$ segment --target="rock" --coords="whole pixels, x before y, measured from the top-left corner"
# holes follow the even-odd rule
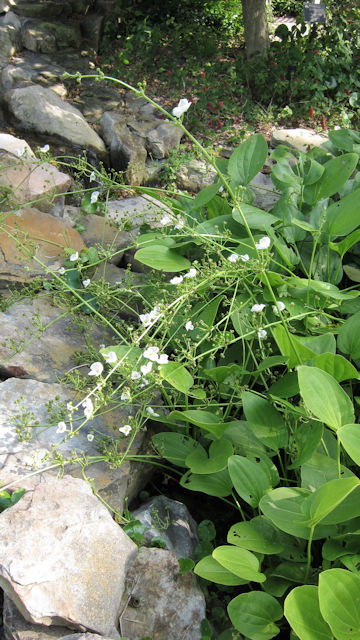
[[[12,10],[21,16],[33,18],[41,18],[56,17],[62,15],[60,14],[67,15],[71,12],[71,7],[68,2],[64,2],[63,0],[45,0],[33,1],[29,0],[27,2],[12,0]]]
[[[27,20],[24,24],[22,30],[22,37],[23,47],[33,52],[52,53],[57,50],[69,47],[80,48],[82,38],[79,24],[75,22],[70,23],[58,22],[49,22],[34,20]],[[47,2],[42,5],[46,6]]]
[[[21,139],[9,134],[4,133],[0,133],[0,151],[5,151],[12,154],[16,157],[22,156],[31,157],[36,157],[31,148],[25,140]]]
[[[0,13],[2,13],[7,11],[10,9],[9,0],[0,0]]]
[[[82,631],[89,630],[114,640],[120,638],[116,629],[119,604],[123,593],[126,571],[136,558],[137,547],[122,531],[99,500],[93,496],[90,486],[85,481],[66,476],[60,480],[48,479],[36,486],[32,492],[27,492],[17,504],[0,515],[0,535],[2,542],[0,553],[0,585],[17,606],[24,618],[35,624],[69,626]]]
[[[63,636],[60,640],[113,640],[110,638],[104,638],[104,636],[99,636],[98,634],[86,633],[82,633],[80,634],[79,634]]]
[[[71,146],[77,146],[83,149],[92,150],[102,158],[106,158],[106,150],[103,141],[87,123],[80,112],[73,106],[65,102],[51,90],[37,85],[12,89],[5,96],[8,108],[12,115],[23,129],[32,130],[42,134],[56,135]],[[41,119],[37,116],[41,112]]]
[[[196,193],[205,187],[213,183],[216,176],[215,170],[207,167],[206,163],[200,160],[194,159],[186,165],[184,165],[179,168],[176,180],[177,186],[181,189]]]
[[[271,210],[276,203],[279,199],[281,195],[276,190],[275,186],[271,180],[270,175],[259,173],[255,177],[250,183],[249,187],[250,186],[255,196],[255,200],[252,204],[254,206],[267,211]]]
[[[19,157],[15,159],[8,154],[0,152],[0,160],[5,166],[0,175],[0,188],[2,187],[9,192],[9,196],[11,204],[11,208],[16,208],[21,205],[28,203],[36,203],[37,209],[44,212],[49,211],[53,205],[57,195],[61,194],[67,191],[71,184],[71,178],[50,164],[51,163],[35,161],[25,155],[23,159]],[[19,148],[23,147],[26,151],[26,147],[19,142]]]
[[[27,621],[20,613],[10,598],[4,593],[3,623],[4,627],[5,640],[46,640],[59,639],[64,637],[64,627],[57,626],[47,627],[43,625],[34,625]]]
[[[126,580],[126,592],[122,601],[120,620],[120,634],[127,637],[131,640],[137,640],[144,637],[152,637],[156,640],[199,640],[203,637],[200,628],[201,620],[205,618],[205,601],[204,596],[196,582],[195,576],[190,573],[179,575],[179,567],[176,557],[172,552],[160,549],[150,548],[141,548],[135,562],[128,572]]]
[[[35,380],[22,380],[14,377],[0,383],[0,486],[5,486],[9,483],[30,490],[50,477],[56,477],[59,471],[59,466],[42,459],[50,453],[55,443],[65,460],[75,451],[77,455],[100,456],[96,439],[90,442],[86,437],[90,432],[101,438],[112,437],[116,443],[119,455],[124,454],[129,444],[128,438],[120,437],[118,427],[129,422],[129,415],[134,413],[132,406],[116,408],[109,406],[105,414],[95,416],[82,426],[78,436],[64,440],[64,434],[56,433],[58,421],[66,419],[69,429],[69,422],[66,416],[66,404],[72,400],[74,408],[81,399],[67,388],[59,384],[39,382]],[[151,465],[125,461],[117,467],[101,460],[90,465],[85,473],[92,479],[94,488],[110,507],[122,513],[125,499],[132,500],[150,479],[152,472]],[[131,455],[150,454],[150,436],[141,431],[136,436],[130,450]],[[66,473],[74,477],[83,477],[79,463],[65,463]],[[82,406],[73,413],[73,423],[76,428],[84,419]],[[17,429],[21,432],[25,439],[20,440]],[[21,428],[25,418],[25,429]],[[80,397],[85,397],[84,391]]]
[[[274,131],[272,135],[270,145],[273,147],[277,146],[281,144],[285,145],[303,152],[305,152],[310,148],[320,146],[328,140],[327,136],[321,135],[306,129],[299,128],[297,129],[287,129]]]
[[[33,255],[51,270],[58,270],[65,260],[64,247],[70,247],[75,251],[81,251],[85,245],[79,233],[67,225],[60,219],[56,219],[52,215],[41,212],[33,208],[27,207],[13,214],[4,217],[0,230],[0,253],[2,257],[0,264],[0,283],[16,282],[21,283],[27,282],[40,275],[47,277],[42,265],[32,258]],[[25,235],[28,233],[26,243],[27,251],[23,251],[20,243],[24,241]],[[12,234],[15,238],[9,237],[8,233]]]
[[[128,224],[134,229],[145,222],[154,228],[161,227],[160,221],[165,214],[173,215],[171,210],[159,200],[157,200],[151,196],[146,195],[115,201],[108,201],[108,217],[121,225]]]
[[[123,106],[123,99],[119,90],[114,87],[107,87],[100,83],[91,80],[81,85],[77,93],[71,103],[78,107],[88,122],[93,123],[98,123],[105,111],[115,111],[119,109]]]
[[[181,129],[175,125],[170,123],[162,123],[148,133],[146,140],[147,140],[147,150],[152,157],[156,159],[162,159],[168,157],[170,151],[178,146],[183,135],[183,133]]]
[[[16,44],[16,37],[17,33],[14,27],[10,26],[4,26],[0,25],[0,68],[5,66],[8,62],[12,55],[14,55],[17,49]]]
[[[106,112],[101,117],[100,124],[103,137],[110,150],[111,165],[117,170],[122,171],[126,171],[127,181],[131,184],[141,183],[143,177],[146,158],[147,156],[146,150],[137,136],[131,133],[120,114],[113,112]]]
[[[104,22],[104,15],[93,14],[89,13],[84,13],[86,14],[82,16],[80,24],[83,39],[87,45],[91,47],[95,52],[98,52],[100,45]]]
[[[152,498],[139,508],[132,512],[133,517],[149,527],[144,534],[145,540],[149,545],[154,537],[161,537],[166,543],[166,548],[174,553],[178,558],[195,557],[195,548],[199,541],[197,534],[197,525],[185,505],[178,501],[170,499],[165,496],[160,495]]]

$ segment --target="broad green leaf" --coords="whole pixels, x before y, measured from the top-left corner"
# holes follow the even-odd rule
[[[179,568],[179,575],[183,575],[193,570],[195,563],[193,559],[188,557],[184,558],[178,558]]]
[[[347,359],[340,355],[331,353],[325,353],[316,356],[313,360],[315,367],[325,371],[339,382],[351,379],[359,379],[359,373],[357,370]]]
[[[211,520],[202,520],[199,524],[197,529],[200,540],[209,542],[215,539],[216,537],[216,530],[214,524]]]
[[[204,369],[203,372],[210,378],[216,382],[220,384],[224,382],[226,383],[227,379],[234,377],[238,379],[241,378],[244,372],[243,368],[236,364],[232,364],[232,365],[216,367],[212,369]]]
[[[359,485],[331,512],[330,512],[328,516],[324,518],[322,525],[336,525],[348,521],[352,520],[360,515],[360,485]]]
[[[226,468],[228,463],[228,459],[233,453],[233,448],[230,442],[226,439],[222,438],[211,443],[209,449],[209,456],[203,447],[196,449],[186,457],[186,464],[190,469],[192,473],[201,474],[208,474],[220,471]]]
[[[173,362],[167,362],[169,363],[160,366],[159,369],[160,376],[165,380],[172,386],[179,391],[186,394],[193,385],[194,381],[191,375],[185,367],[181,363]]]
[[[265,581],[265,575],[259,572],[259,561],[255,555],[246,549],[230,545],[224,545],[218,547],[213,551],[212,555],[214,559],[227,569],[244,580],[258,582],[260,583]]]
[[[315,367],[303,366],[298,366],[298,373],[300,394],[308,409],[314,416],[336,431],[340,426],[354,422],[354,409],[350,398],[334,378],[327,373]]]
[[[176,246],[176,240],[168,236],[164,236],[162,231],[155,232],[151,232],[144,234],[142,234],[136,238],[136,244],[137,248],[144,247],[148,245],[159,244],[169,247]]]
[[[338,348],[344,353],[349,354],[352,359],[356,360],[360,358],[360,311],[359,311],[348,318],[341,327],[338,334]]]
[[[309,280],[295,276],[291,276],[288,280],[288,284],[301,291],[307,292],[309,290],[325,297],[337,300],[348,300],[353,299],[359,296],[360,292],[356,291],[340,291],[337,286],[328,282],[317,280]]]
[[[231,600],[227,608],[230,619],[234,627],[242,633],[247,638],[251,640],[269,640],[279,633],[279,627],[274,623],[283,617],[282,608],[276,599],[268,594],[258,591],[251,591],[253,592],[243,593]]]
[[[340,242],[336,243],[332,242],[329,243],[330,248],[335,251],[341,256],[342,256],[353,246],[360,241],[360,229],[350,234],[350,235]]]
[[[239,577],[225,568],[210,555],[201,559],[194,567],[194,573],[199,576],[217,584],[236,586],[246,584],[247,580],[240,579]]]
[[[272,328],[272,333],[281,353],[288,358],[287,364],[290,370],[291,369],[298,365],[308,361],[315,355],[311,349],[301,343],[298,336],[288,333],[283,326],[279,324]]]
[[[343,426],[338,430],[337,435],[341,443],[345,450],[354,462],[358,465],[360,465],[360,424],[348,424]]]
[[[139,362],[142,356],[143,350],[138,347],[129,346],[125,345],[113,345],[108,347],[101,349],[100,353],[104,356],[113,351],[117,355],[117,360],[125,365],[130,365],[133,367],[139,366]],[[121,370],[121,366],[118,366],[117,371]],[[142,361],[145,362],[145,360]]]
[[[152,440],[157,450],[161,456],[176,466],[186,467],[185,461],[188,455],[202,446],[195,440],[188,436],[173,432],[164,432],[153,435]]]
[[[360,583],[360,578],[352,573],[342,569],[335,568],[320,573],[319,580],[319,596],[320,610],[324,619],[329,625],[337,640],[360,640],[360,609],[359,605]]]
[[[268,459],[268,464],[265,462],[266,458],[259,458],[255,459],[247,458],[237,455],[232,455],[228,461],[228,470],[235,489],[242,499],[253,507],[257,507],[262,496],[272,489],[274,479],[269,468],[272,464]]]
[[[261,134],[257,134],[251,136],[240,145],[232,154],[229,160],[228,167],[228,172],[234,182],[240,185],[247,185],[261,170],[265,163],[268,152],[268,147],[265,139]]]
[[[305,157],[305,161],[303,167],[303,181],[304,185],[308,185],[312,184],[316,182],[320,179],[324,172],[324,166],[316,161],[316,160],[310,157]]]
[[[347,569],[353,573],[360,577],[360,555],[359,553],[355,553],[353,554],[340,557],[340,561],[345,567]]]
[[[343,502],[352,491],[360,485],[358,478],[352,477],[329,481],[318,489],[303,502],[303,510],[304,516],[309,526],[314,526],[323,520]]]
[[[258,516],[249,521],[243,521],[232,526],[228,532],[227,538],[227,542],[248,550],[260,553],[269,554],[277,553],[282,550],[283,546],[279,540],[278,532],[269,520],[262,516]]]
[[[241,203],[240,208],[241,211],[245,217],[247,223],[250,228],[267,230],[269,227],[279,221],[279,218],[271,214],[249,204]],[[240,224],[244,225],[243,218],[238,208],[235,208],[232,213],[232,217]]]
[[[221,184],[219,183],[214,183],[201,190],[195,198],[191,202],[190,210],[200,209],[213,199],[213,198],[218,192],[220,188]]]
[[[288,431],[281,415],[268,401],[252,392],[244,392],[242,396],[244,414],[250,427],[254,434],[263,444],[276,451],[281,448],[286,446],[288,441]]]
[[[336,354],[336,343],[334,335],[331,333],[326,333],[316,336],[298,336],[298,340],[305,346],[316,354],[331,353]]]
[[[190,268],[191,262],[186,258],[176,252],[176,251],[161,244],[154,244],[138,250],[135,254],[134,258],[143,264],[157,270],[174,273]]]
[[[329,197],[339,192],[339,191],[351,175],[356,167],[358,160],[357,154],[349,153],[333,158],[324,164],[324,172],[319,180],[315,184],[305,187],[304,192],[304,200],[309,204],[316,202]]]
[[[292,464],[287,467],[290,469],[295,469],[304,464],[308,460],[309,460],[317,448],[321,440],[323,432],[323,427],[321,423],[314,421],[310,421],[306,423],[299,423],[296,432],[294,443],[297,454],[296,458]]]
[[[301,486],[313,492],[331,480],[338,479],[338,461],[328,455],[324,455],[321,453],[315,452],[307,461],[302,464],[301,469]],[[354,474],[348,469],[341,464],[340,469],[341,477],[354,477]]]
[[[350,265],[343,265],[343,270],[348,277],[348,278],[354,282],[360,282],[360,269],[354,267]]]
[[[349,234],[355,230],[360,224],[360,212],[359,207],[360,189],[357,189],[333,204],[327,208],[324,230],[331,236],[344,236]]]
[[[65,272],[65,281],[68,286],[73,289],[81,289],[82,287],[79,271],[77,268],[68,268]]]
[[[233,421],[226,424],[226,428],[223,433],[223,437],[227,438],[237,449],[240,455],[256,457],[262,454],[266,454],[268,450],[264,444],[260,442],[249,428],[246,421]]]
[[[268,394],[273,397],[288,398],[299,394],[299,390],[297,373],[294,371],[289,371],[273,384],[268,390]]]
[[[333,640],[333,635],[329,626],[322,617],[319,606],[318,587],[311,585],[304,585],[295,588],[289,593],[284,602],[284,614],[293,630],[301,640]]]
[[[334,536],[324,542],[322,549],[322,554],[323,558],[332,561],[336,560],[336,559],[349,554],[355,554],[360,548],[360,531],[355,531],[357,532]]]
[[[180,481],[181,486],[187,489],[204,493],[212,496],[221,497],[225,497],[231,494],[232,490],[232,483],[229,474],[227,470],[223,470],[209,475],[203,474],[192,474],[189,472],[183,475]]]
[[[295,173],[293,169],[286,158],[277,160],[277,164],[272,166],[271,175],[271,179],[276,188],[280,190],[280,191],[284,191],[291,188],[297,191],[300,191],[301,180],[300,176]]]
[[[329,130],[328,135],[330,140],[334,146],[344,151],[351,152],[353,151],[354,144],[360,144],[360,136],[358,132],[353,130],[347,129],[341,129],[339,130]]]
[[[227,426],[227,424],[223,422],[222,418],[208,411],[199,410],[178,411],[176,410],[170,413],[169,418],[179,419],[188,422],[208,431],[218,438],[221,437]]]

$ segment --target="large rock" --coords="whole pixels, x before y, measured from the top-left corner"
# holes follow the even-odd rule
[[[136,557],[137,547],[122,531],[106,509],[92,493],[90,486],[82,480],[65,476],[60,480],[49,479],[37,485],[32,492],[27,492],[17,504],[0,514],[0,536],[2,543],[0,550],[0,585],[17,606],[24,617],[31,622],[38,624],[72,627],[81,631],[89,630],[116,640],[120,637],[117,631],[119,604],[123,593],[126,572]]]
[[[14,55],[17,49],[16,40],[17,34],[15,28],[11,26],[2,26],[0,23],[0,68],[5,66],[8,62],[12,55]]]
[[[4,635],[5,640],[57,640],[64,637],[64,627],[56,626],[48,627],[44,625],[36,625],[31,623],[25,619],[9,597],[4,593],[3,619]]]
[[[162,123],[147,133],[147,149],[150,155],[155,159],[159,159],[168,158],[170,151],[177,147],[180,143],[183,133],[181,129],[175,125],[170,123]]]
[[[67,15],[71,12],[71,5],[63,0],[26,0],[11,0],[12,8],[13,11],[21,16],[35,18],[43,18],[56,17],[62,14]]]
[[[3,258],[0,262],[0,283],[16,282],[21,283],[27,282],[40,275],[47,277],[42,264],[46,265],[50,270],[57,270],[65,260],[64,247],[71,248],[75,251],[81,251],[85,246],[79,233],[61,220],[47,213],[41,212],[36,209],[27,207],[13,214],[4,216],[0,230],[0,254]],[[35,256],[40,263],[35,260]]]
[[[125,453],[129,445],[129,437],[122,437],[118,429],[129,421],[129,416],[135,412],[131,405],[115,408],[107,407],[106,412],[89,419],[74,437],[63,438],[69,435],[70,425],[66,410],[66,404],[72,400],[74,407],[85,397],[84,393],[79,397],[62,385],[15,378],[11,378],[0,383],[0,487],[12,482],[14,486],[31,489],[50,476],[55,478],[59,471],[59,466],[43,458],[51,453],[55,444],[64,460],[71,459],[73,452],[81,458],[84,454],[93,459],[99,457],[99,443],[104,438],[112,438],[120,458]],[[92,478],[94,488],[109,506],[122,513],[125,499],[132,500],[149,480],[152,472],[152,466],[125,460],[119,465],[111,465],[101,459],[90,465],[86,471],[87,476]],[[149,437],[141,430],[136,435],[130,449],[130,455],[146,454],[150,452]],[[82,477],[82,470],[77,462],[65,462],[65,472],[75,477]],[[83,408],[81,406],[73,412],[74,429],[78,428],[84,420]],[[68,433],[57,433],[57,423],[66,419]],[[95,434],[94,440],[89,441],[87,435]]]
[[[131,225],[132,230],[147,222],[152,228],[161,227],[161,220],[165,215],[169,215],[173,217],[173,213],[165,204],[149,195],[146,195],[118,200],[109,201],[107,206],[108,212],[107,211],[108,218],[117,222],[120,226],[125,224]]]
[[[277,192],[269,174],[264,174],[260,172],[254,177],[249,186],[251,187],[255,197],[253,204],[253,206],[257,207],[264,210],[269,211],[276,203],[279,199],[281,194]]]
[[[27,20],[24,25],[22,31],[22,37],[23,47],[33,52],[52,53],[57,50],[70,47],[78,49],[81,45],[82,37],[79,24],[76,22],[69,23],[59,22],[49,22],[34,20]]]
[[[131,184],[141,183],[144,173],[146,159],[147,153],[139,138],[130,132],[123,118],[120,114],[113,112],[106,112],[101,117],[100,124],[103,137],[110,150],[110,155],[112,167],[120,171],[126,171],[127,181]]]
[[[216,176],[216,172],[212,168],[208,168],[205,162],[195,159],[186,165],[182,165],[178,170],[176,180],[177,186],[181,189],[196,193],[197,192],[213,183]]]
[[[171,552],[166,550],[141,548],[137,558],[127,574],[126,583],[126,591],[122,601],[120,620],[120,634],[132,640],[138,640],[144,637],[152,637],[156,640],[200,640],[202,636],[200,628],[201,620],[205,618],[205,600],[193,574],[179,575],[179,566],[175,555]]]
[[[27,157],[25,158],[36,157],[32,150],[28,143],[24,140],[16,137],[10,134],[4,133],[0,133],[0,152],[4,151],[13,155],[17,157],[22,156]]]
[[[305,152],[314,147],[320,146],[328,140],[327,136],[322,135],[310,130],[299,128],[295,129],[275,130],[272,135],[270,144],[272,148],[281,144],[300,151]]]
[[[12,115],[23,129],[32,130],[42,134],[56,135],[70,145],[93,151],[102,158],[106,157],[106,150],[103,141],[87,123],[82,115],[76,108],[62,100],[54,91],[37,85],[21,87],[10,90],[5,97],[8,108]],[[38,117],[41,112],[41,118]]]

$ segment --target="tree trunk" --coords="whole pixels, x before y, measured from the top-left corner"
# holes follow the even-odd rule
[[[242,4],[243,18],[245,34],[245,42],[246,58],[256,55],[265,56],[269,45],[269,38],[267,18],[266,0],[241,0]]]

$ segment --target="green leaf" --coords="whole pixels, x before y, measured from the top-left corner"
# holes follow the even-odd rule
[[[319,580],[319,596],[320,610],[323,617],[330,627],[337,640],[360,640],[360,609],[359,604],[360,582],[360,578],[349,571],[335,568],[320,573]]]
[[[289,371],[273,384],[268,390],[268,394],[273,397],[288,398],[298,394],[299,392],[298,380],[297,375],[295,371]]]
[[[191,262],[186,258],[177,253],[176,251],[161,244],[153,244],[138,250],[135,254],[134,258],[139,261],[139,262],[157,270],[174,273],[190,268]]]
[[[343,426],[338,430],[337,435],[341,443],[345,450],[354,462],[358,465],[360,465],[360,424],[348,424]]]
[[[331,480],[339,479],[338,461],[328,455],[316,452],[305,462],[301,465],[301,486],[304,488],[309,489],[313,492]],[[341,477],[354,477],[354,474],[348,469],[342,465],[340,465],[340,469]],[[325,431],[325,435],[327,433],[331,434]]]
[[[279,628],[274,622],[281,619],[283,614],[282,608],[276,599],[268,594],[258,591],[253,591],[248,593],[244,593],[231,600],[227,608],[230,619],[234,627],[244,635],[252,640],[269,640],[279,633]]]
[[[227,542],[248,550],[260,553],[268,554],[272,554],[280,552],[283,546],[279,540],[279,531],[275,529],[271,522],[263,516],[258,516],[249,521],[243,521],[232,526],[229,531],[227,537]]]
[[[187,394],[189,390],[193,385],[194,381],[191,375],[185,367],[181,363],[173,362],[167,362],[169,363],[160,366],[159,369],[160,376],[176,389],[182,393]]]
[[[304,585],[295,588],[289,593],[284,602],[284,614],[292,628],[301,640],[333,640],[333,635],[329,627],[322,617],[319,606],[318,587],[311,585]]]
[[[360,282],[360,269],[354,267],[350,265],[343,265],[343,270],[349,279],[353,281],[354,282]]]
[[[301,366],[298,369],[298,373],[300,393],[305,404],[310,412],[317,418],[336,431],[340,426],[354,422],[354,409],[350,398],[334,378],[327,373],[315,367]]]
[[[344,353],[349,354],[352,359],[356,360],[360,358],[360,310],[358,312],[348,318],[341,327],[338,334],[338,348]],[[352,423],[352,420],[347,421]]]
[[[171,412],[169,416],[170,419],[176,418],[188,422],[208,431],[218,438],[221,437],[227,426],[223,421],[222,418],[208,411],[199,410],[178,411],[176,410]]]
[[[349,554],[356,554],[360,547],[360,531],[355,531],[357,532],[335,536],[325,541],[322,548],[322,554],[323,558],[332,561]]]
[[[335,354],[336,350],[336,343],[334,335],[331,333],[326,333],[320,335],[314,336],[298,337],[298,339],[303,345],[312,350],[314,354],[332,353]]]
[[[65,281],[68,286],[73,289],[81,289],[82,287],[80,276],[79,272],[77,268],[71,268],[66,270],[65,275]]]
[[[281,448],[286,446],[288,441],[288,434],[286,426],[280,413],[266,400],[252,392],[244,392],[242,396],[243,406],[244,413],[250,428],[254,434],[263,444],[276,451]]]
[[[254,435],[249,429],[246,421],[233,421],[229,423],[226,423],[226,428],[222,436],[226,438],[236,447],[239,454],[248,456],[256,457],[262,454],[266,454],[268,450]]]
[[[209,542],[215,539],[216,535],[216,530],[214,524],[211,520],[204,520],[199,523],[199,524],[197,529],[199,538],[200,540]]]
[[[360,223],[360,211],[358,206],[360,197],[360,189],[357,189],[338,201],[334,203],[327,209],[324,230],[332,236],[341,236],[348,235],[358,227]]]
[[[196,209],[200,209],[213,199],[220,189],[221,183],[214,183],[208,186],[201,190],[195,198],[191,201],[191,205],[189,209],[190,211]]]
[[[161,456],[176,466],[186,467],[185,461],[188,455],[201,447],[199,443],[190,437],[179,433],[169,432],[154,434],[152,440],[156,448]]]
[[[308,526],[313,527],[323,520],[343,502],[348,495],[357,487],[359,487],[359,480],[355,477],[346,478],[329,481],[318,489],[310,496],[305,501],[303,505],[303,510]]]
[[[114,345],[101,349],[100,353],[104,356],[113,351],[116,355],[118,361],[122,361],[123,366],[128,365],[134,367],[139,366],[139,362],[142,356],[143,350],[138,347],[132,347],[125,345],[121,345],[117,344],[119,345]],[[117,369],[117,371],[121,371],[120,365]]]
[[[281,324],[272,327],[272,333],[281,353],[288,358],[287,364],[290,370],[291,369],[298,365],[308,361],[315,355],[311,349],[301,343],[299,337],[293,334],[289,334]]]
[[[342,256],[353,246],[360,241],[360,229],[350,234],[350,235],[340,242],[336,243],[332,242],[329,243],[330,248],[335,251],[341,256]]]
[[[323,432],[323,427],[321,423],[314,421],[310,421],[306,423],[299,423],[296,432],[294,445],[295,444],[297,456],[293,463],[287,467],[290,469],[295,469],[304,464],[308,460],[309,460],[317,448],[321,440]]]
[[[209,475],[203,474],[190,474],[190,471],[183,475],[180,481],[181,486],[187,489],[204,493],[212,496],[221,497],[225,497],[231,494],[232,490],[232,483],[229,474],[227,470],[223,470]]]
[[[265,575],[259,572],[259,561],[254,554],[247,550],[239,547],[228,545],[218,546],[213,552],[212,555],[214,559],[227,569],[244,580],[262,583],[266,580]]]
[[[341,129],[339,130],[329,130],[328,135],[330,140],[335,147],[344,151],[350,152],[354,151],[354,144],[360,144],[360,136],[358,132],[353,130],[347,129]]]
[[[247,581],[240,578],[230,571],[225,568],[210,555],[201,559],[194,567],[194,573],[199,576],[217,584],[236,586],[246,584]]]
[[[276,482],[271,473],[270,466],[274,465],[267,459],[268,463],[265,462],[266,458],[259,458],[255,459],[247,458],[237,455],[232,455],[228,461],[228,470],[235,489],[242,499],[253,507],[257,507],[261,498],[269,491]]]
[[[359,379],[359,373],[355,367],[345,358],[341,355],[329,353],[323,353],[323,354],[316,356],[313,360],[315,367],[324,371],[325,371],[339,382],[350,379]]]
[[[208,474],[220,471],[226,468],[228,463],[228,459],[233,453],[233,448],[230,442],[224,438],[211,442],[209,449],[209,457],[203,447],[196,449],[186,457],[186,464],[190,469],[192,473],[201,474]]]
[[[305,157],[305,161],[303,167],[304,168],[303,175],[303,181],[304,185],[310,185],[318,181],[322,176],[324,172],[324,166],[316,161],[316,160],[310,157]]]
[[[188,557],[184,558],[178,558],[179,568],[179,575],[183,575],[189,572],[194,568],[195,564],[194,560],[191,558]]]
[[[250,228],[261,229],[267,230],[269,227],[279,221],[279,219],[273,215],[249,204],[245,203],[241,203],[240,208],[241,211],[245,217],[247,223]],[[243,217],[241,215],[239,208],[235,208],[232,213],[232,217],[240,224],[244,225]]]
[[[250,137],[241,144],[232,154],[229,160],[228,167],[228,173],[235,182],[240,185],[247,185],[261,170],[265,163],[268,152],[268,147],[265,139],[261,134],[257,134]]]
[[[276,188],[280,190],[280,191],[284,191],[290,188],[294,189],[296,191],[300,191],[301,180],[300,176],[296,174],[290,165],[286,158],[277,160],[277,164],[272,166],[271,175],[271,179]]]
[[[324,164],[324,172],[320,179],[315,184],[305,187],[304,192],[304,200],[309,204],[316,202],[329,197],[337,193],[350,177],[356,167],[358,160],[357,154],[353,153],[349,153],[333,158]]]

